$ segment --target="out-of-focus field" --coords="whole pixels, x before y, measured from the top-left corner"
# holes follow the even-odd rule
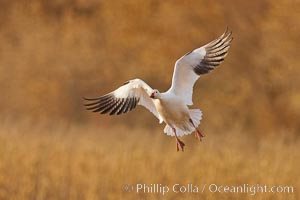
[[[286,0],[278,2],[267,0],[244,1],[234,0],[227,3],[220,1],[191,0],[181,1],[143,1],[129,0],[123,1],[77,0],[73,1],[63,0],[45,1],[34,0],[30,1],[0,1],[0,88],[2,94],[0,100],[0,119],[24,120],[24,118],[36,118],[53,121],[53,119],[74,123],[98,122],[99,118],[94,117],[82,109],[82,97],[98,96],[111,91],[129,79],[142,78],[152,87],[165,92],[170,86],[175,61],[186,53],[207,43],[222,34],[227,26],[233,31],[234,40],[224,63],[216,70],[204,76],[197,82],[194,93],[194,107],[200,107],[210,119],[206,121],[205,126],[221,130],[225,127],[234,128],[237,124],[246,131],[256,134],[268,134],[279,130],[287,131],[292,134],[300,132],[300,99],[299,92],[300,88],[299,69],[300,63],[298,52],[300,40],[299,1]],[[122,120],[115,120],[114,123],[129,124],[138,123],[152,128],[151,115],[143,114],[138,118],[134,115],[128,115]],[[101,118],[102,123],[111,123],[107,118]]]
[[[53,125],[42,124],[34,127],[25,123],[19,127],[12,127],[6,124],[2,124],[0,132],[0,199],[51,199],[56,200],[75,199],[244,199],[299,199],[300,177],[299,167],[300,163],[299,148],[299,141],[283,132],[277,133],[277,137],[260,139],[234,132],[224,134],[208,133],[203,142],[199,143],[193,136],[183,138],[187,145],[185,153],[176,153],[174,138],[166,137],[160,130],[139,128],[131,129],[121,126],[104,129],[88,126],[73,126],[65,127],[59,124]],[[186,193],[178,194],[170,192],[163,196],[159,194],[128,192],[124,192],[124,185],[138,183],[152,184],[156,183],[171,186],[176,183],[184,185],[190,183],[199,186],[201,191],[203,184],[233,185],[256,184],[271,186],[293,186],[293,193],[258,193],[252,197],[249,193],[230,194],[210,193],[207,188],[203,193]]]
[[[0,1],[0,200],[65,199],[200,199],[299,199],[300,99],[300,61],[299,57],[300,31],[300,1],[294,0],[211,1],[201,0],[147,1],[129,0],[113,1],[91,0],[36,0],[26,1]],[[100,96],[113,90],[127,80],[137,78],[145,80],[150,86],[163,92],[169,88],[175,61],[186,53],[220,36],[227,26],[233,31],[234,40],[224,63],[210,74],[202,76],[194,87],[193,108],[200,108],[204,115],[199,128],[207,135],[201,145],[191,136],[183,138],[187,145],[185,153],[175,152],[175,139],[163,135],[163,127],[151,113],[141,108],[120,116],[101,116],[84,110],[82,97]],[[201,185],[213,183],[223,185],[258,184],[272,186],[294,186],[294,193],[269,193],[253,195],[247,194],[221,194],[205,192],[196,194],[168,194],[163,197],[155,194],[137,194],[123,191],[124,185],[137,183],[171,185],[176,183]]]

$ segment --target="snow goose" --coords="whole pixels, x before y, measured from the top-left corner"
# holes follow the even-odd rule
[[[202,118],[202,112],[198,109],[189,109],[189,106],[193,105],[192,99],[193,87],[197,79],[203,74],[209,73],[222,63],[228,52],[232,40],[231,33],[227,29],[220,37],[207,44],[188,53],[176,61],[173,75],[171,88],[167,91],[161,94],[157,89],[153,89],[142,80],[138,79],[130,80],[126,82],[120,87],[114,91],[98,98],[85,98],[89,103],[85,104],[86,108],[94,112],[99,112],[103,114],[117,115],[126,113],[132,110],[138,105],[142,105],[155,115],[159,120],[160,123],[165,122],[166,124],[164,131],[168,136],[175,136],[176,142],[176,148],[178,152],[180,148],[183,152],[185,144],[177,137],[180,136],[187,135],[195,131],[195,136],[200,141],[204,136],[197,128],[199,125]]]

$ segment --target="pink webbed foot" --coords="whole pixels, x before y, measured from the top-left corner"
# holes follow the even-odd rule
[[[195,129],[195,138],[196,138],[200,141],[202,141],[203,136],[204,138],[204,134],[203,134],[197,129]]]
[[[174,134],[176,141],[176,149],[178,153],[179,150],[184,151],[184,147],[185,145],[178,137],[176,133],[176,129],[174,128],[173,127]]]
[[[182,142],[176,135],[176,149],[178,153],[179,150],[184,151],[184,146],[185,146],[184,142]]]

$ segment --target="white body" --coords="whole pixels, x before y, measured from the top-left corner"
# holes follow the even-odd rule
[[[174,94],[170,93],[162,93],[159,99],[154,99],[154,104],[158,113],[160,117],[167,125],[164,130],[164,132],[168,134],[166,135],[174,136],[174,132],[173,129],[175,129],[178,136],[182,136],[190,133],[194,131],[195,129],[192,124],[191,125],[190,119],[192,119],[194,124],[197,127],[200,123],[200,119],[201,121],[202,114],[200,110],[190,110],[183,99],[177,98]]]
[[[112,115],[125,113],[135,108],[136,105],[142,105],[150,111],[159,119],[160,123],[164,122],[167,124],[164,130],[164,132],[171,136],[175,136],[175,131],[178,136],[189,134],[195,130],[199,125],[203,115],[199,109],[189,109],[188,106],[193,105],[192,98],[194,84],[202,74],[205,74],[211,71],[221,64],[227,54],[232,40],[230,32],[229,35],[226,29],[226,32],[217,39],[189,53],[178,59],[175,65],[171,87],[166,93],[161,93],[153,89],[143,81],[139,79],[136,79],[128,81],[122,86],[110,93],[101,97],[87,100],[93,101],[93,103],[85,104],[88,108],[87,109],[96,112],[101,112],[101,114],[109,113]]]

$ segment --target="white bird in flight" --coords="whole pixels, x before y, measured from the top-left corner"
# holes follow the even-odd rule
[[[220,37],[207,44],[188,53],[176,61],[173,75],[171,88],[167,91],[161,94],[157,89],[153,89],[141,79],[135,79],[127,81],[120,87],[114,91],[98,98],[84,98],[84,99],[93,102],[85,104],[88,110],[95,112],[99,112],[103,114],[109,113],[111,115],[127,113],[132,110],[138,105],[142,105],[155,115],[159,119],[159,123],[165,122],[166,124],[164,131],[168,136],[175,136],[176,142],[176,148],[178,152],[180,148],[183,152],[185,144],[177,137],[190,134],[195,130],[195,136],[200,141],[204,136],[197,128],[199,125],[202,118],[202,113],[200,109],[189,109],[189,106],[193,105],[192,99],[193,87],[195,83],[202,74],[206,74],[213,70],[223,62],[227,54],[230,47],[230,44],[233,39],[227,29]]]

